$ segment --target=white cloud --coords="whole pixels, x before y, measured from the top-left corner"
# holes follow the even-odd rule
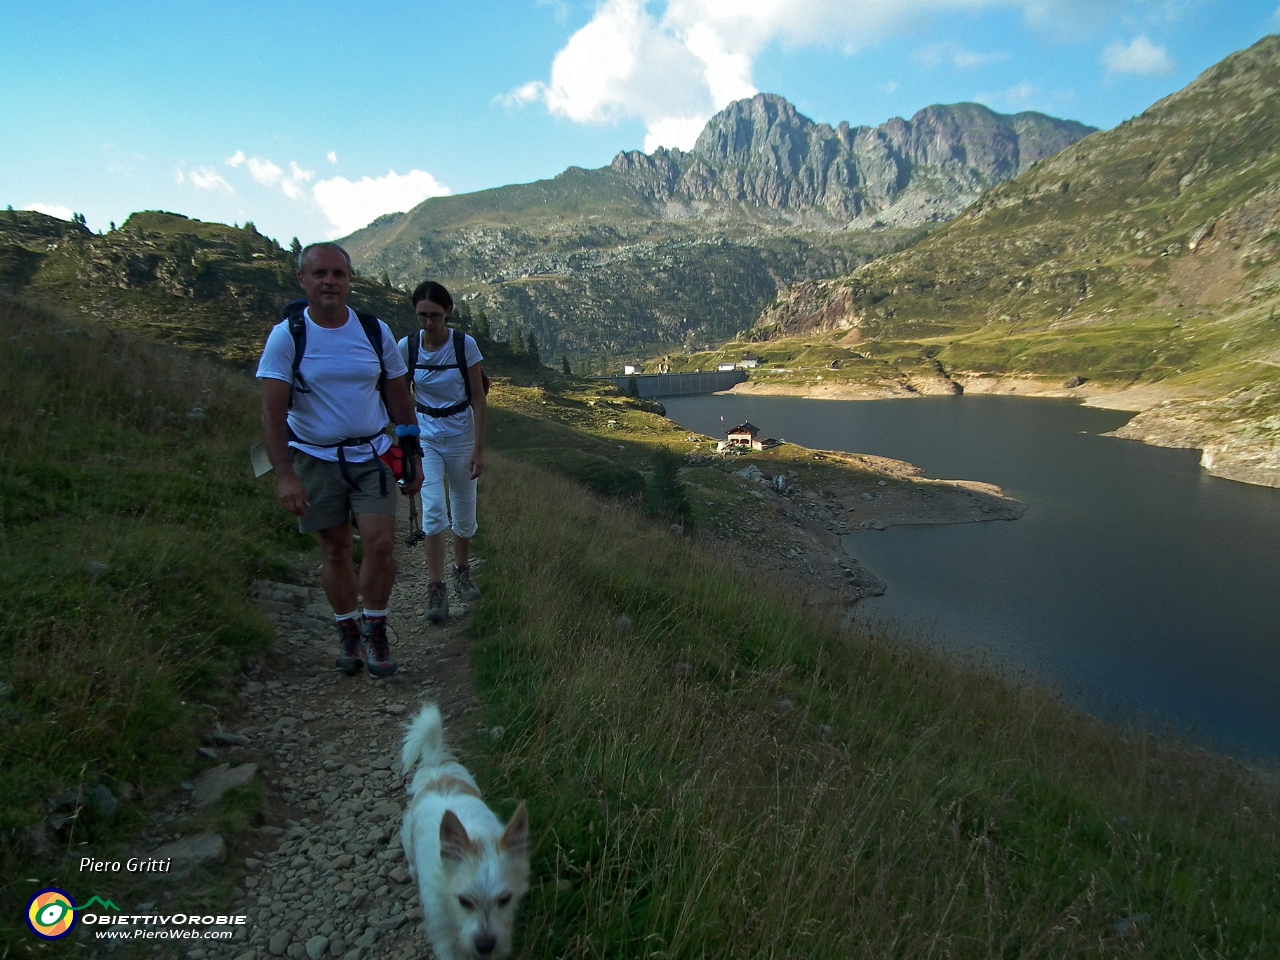
[[[886,37],[908,34],[947,15],[1001,9],[1019,11],[1034,28],[1061,35],[1093,30],[1120,14],[1116,0],[665,0],[601,0],[591,20],[571,36],[555,57],[546,80],[531,80],[494,99],[512,108],[539,102],[552,114],[587,125],[637,118],[647,126],[646,150],[658,145],[690,147],[700,124],[731,101],[756,93],[752,67],[767,45],[834,47],[850,55]],[[1004,53],[972,53],[953,43],[944,45],[931,56],[965,69],[1006,60]],[[1128,7],[1156,8],[1171,0],[1131,0]]]
[[[693,146],[706,123],[707,118],[700,115],[681,117],[669,117],[651,121],[644,142],[643,151],[650,153],[662,146],[671,146],[688,149]]]
[[[940,42],[918,49],[913,55],[913,60],[925,68],[932,69],[948,64],[960,69],[968,69],[1008,61],[1009,54],[1000,52],[990,53],[979,53],[966,50],[963,46],[955,42]]]
[[[67,221],[71,221],[74,214],[74,212],[71,208],[59,205],[39,203],[31,203],[22,209],[38,212]]]
[[[506,93],[500,94],[493,98],[493,102],[502,104],[511,107],[519,107],[542,100],[547,89],[545,84],[539,81],[530,81]]]
[[[279,183],[283,175],[282,169],[268,159],[257,157],[248,158],[247,163],[250,174],[255,181],[264,186],[274,186]]]
[[[296,162],[290,161],[291,173],[290,177],[281,181],[281,188],[287,197],[294,200],[301,199],[304,195],[302,184],[312,181],[315,171],[302,170]]]
[[[535,6],[542,7],[548,7],[552,9],[554,18],[558,23],[562,23],[566,22],[568,16],[569,10],[568,4],[563,0],[536,0]]]
[[[979,93],[974,96],[975,101],[986,105],[995,110],[1007,110],[1020,111],[1033,108],[1039,97],[1041,90],[1028,82],[1024,81],[1003,91],[991,93]]]
[[[306,193],[304,185],[314,178],[314,171],[302,169],[295,161],[290,161],[290,172],[287,177],[282,168],[269,159],[257,156],[247,158],[242,150],[238,150],[224,162],[229,167],[236,168],[246,166],[253,180],[262,186],[271,187],[279,187],[286,196],[293,200],[303,199]],[[330,152],[331,162],[336,162],[336,153]]]
[[[1280,7],[1277,7],[1276,11],[1273,14],[1272,19],[1275,24],[1280,25]]]
[[[1102,62],[1109,75],[1130,74],[1145,76],[1169,75],[1176,69],[1176,63],[1169,55],[1163,46],[1157,46],[1144,36],[1138,36],[1127,45],[1118,41],[1109,46],[1102,54]]]
[[[366,225],[380,215],[408,210],[430,197],[447,195],[452,192],[425,171],[415,169],[403,176],[391,171],[383,177],[373,178],[366,176],[355,183],[339,176],[317,182],[312,189],[314,199],[332,226],[331,237],[344,236]]]
[[[220,175],[214,170],[207,166],[202,166],[188,173],[180,168],[175,171],[175,181],[180,184],[189,183],[196,188],[210,192],[222,192],[232,196],[235,192],[234,188]]]
[[[887,95],[891,95],[901,88],[901,84],[896,81],[888,81],[878,86],[878,89],[883,93]]]
[[[244,167],[255,182],[265,187],[279,189],[288,199],[320,210],[331,225],[330,237],[342,236],[357,230],[382,214],[408,210],[429,197],[448,195],[451,191],[427,172],[415,169],[402,176],[392,170],[384,176],[375,178],[366,176],[354,182],[338,176],[316,182],[316,172],[302,167],[297,161],[289,161],[288,172],[268,158],[246,155],[242,150],[238,150],[223,162],[233,169]],[[208,167],[202,167],[195,171],[187,172],[180,168],[176,172],[177,183],[189,182],[202,189],[223,189],[232,194],[234,189]],[[325,158],[331,163],[337,163],[337,151],[329,151]]]

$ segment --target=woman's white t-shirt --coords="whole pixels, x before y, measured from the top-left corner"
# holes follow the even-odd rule
[[[343,448],[344,459],[355,462],[370,460],[375,453],[382,454],[391,444],[390,438],[381,434],[389,419],[376,384],[383,364],[388,378],[403,377],[408,369],[395,347],[394,337],[385,322],[378,321],[382,336],[382,366],[355,312],[348,308],[347,322],[338,329],[316,325],[305,312],[306,340],[300,371],[309,392],[294,388],[293,404],[288,413],[288,424],[300,441],[291,441],[289,445],[319,459],[337,461],[339,448],[322,446],[345,439],[379,434],[371,443]],[[294,342],[286,319],[271,329],[255,376],[293,383]]]
[[[415,403],[434,408],[446,408],[466,400],[466,392],[460,370],[456,369],[428,370],[417,369],[413,371],[413,391]],[[418,418],[421,434],[425,437],[455,436],[473,428],[473,409],[468,406],[458,413],[447,417],[432,417],[419,411]],[[452,329],[443,346],[433,350],[426,349],[421,330],[416,335],[419,339],[418,365],[447,365],[456,363]],[[464,334],[465,354],[468,368],[477,366],[484,360],[475,341],[471,336]],[[399,353],[406,367],[409,359],[408,337],[398,342]]]

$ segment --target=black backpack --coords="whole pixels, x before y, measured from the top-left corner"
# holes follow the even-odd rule
[[[451,337],[455,355],[455,362],[451,364],[418,364],[421,332],[416,332],[407,339],[409,376],[412,384],[415,369],[434,371],[452,369],[458,369],[462,377],[465,394],[465,400],[446,407],[437,408],[418,403],[415,396],[415,406],[418,411],[434,418],[448,417],[458,413],[470,406],[472,402],[472,390],[468,372],[465,348],[465,335],[461,330],[453,329]],[[488,395],[490,382],[487,374],[481,369],[483,390]]]
[[[288,328],[294,343],[291,389],[301,393],[311,392],[300,369],[306,345],[306,323],[304,311],[310,302],[306,299],[291,301],[285,308],[281,319],[288,321]],[[377,317],[371,314],[357,312],[357,317],[378,359],[380,371],[377,387],[386,408],[385,390],[386,372],[382,349],[383,344],[380,325]],[[289,407],[292,407],[293,401],[291,392]]]

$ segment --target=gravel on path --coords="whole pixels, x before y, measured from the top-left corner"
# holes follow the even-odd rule
[[[468,733],[465,718],[475,707],[467,654],[467,608],[455,594],[450,597],[451,618],[440,626],[424,621],[428,580],[423,548],[409,548],[397,540],[398,575],[390,606],[389,629],[399,673],[380,681],[363,672],[350,678],[335,671],[336,637],[331,612],[318,586],[318,569],[308,585],[257,584],[253,593],[278,622],[275,650],[260,675],[240,688],[241,716],[224,719],[224,738],[248,738],[249,746],[238,745],[243,759],[260,762],[267,795],[267,823],[236,844],[246,870],[225,912],[249,917],[230,942],[202,943],[178,954],[196,960],[266,960],[273,957],[407,960],[430,957],[415,884],[411,883],[399,839],[401,814],[407,798],[398,758],[405,725],[425,700],[438,701],[455,744]],[[407,501],[401,502],[400,538],[407,525]]]

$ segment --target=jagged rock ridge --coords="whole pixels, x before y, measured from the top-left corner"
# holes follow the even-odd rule
[[[730,104],[708,122],[691,152],[661,148],[650,155],[631,150],[617,154],[611,165],[643,198],[667,206],[668,216],[690,216],[701,212],[696,204],[745,204],[778,214],[825,219],[833,225],[870,226],[876,223],[908,226],[953,218],[984,191],[1083,138],[1096,128],[1031,112],[1005,116],[973,103],[928,106],[908,120],[896,117],[877,127],[818,124],[799,113],[791,103],[777,95],[762,94]]]
[[[783,286],[837,275],[918,239],[932,224],[958,214],[988,187],[1090,131],[1083,125],[1027,113],[1009,118],[973,104],[929,107],[909,120],[892,120],[878,128],[817,125],[780,96],[762,95],[732,104],[709,121],[693,150],[620,153],[611,166],[590,170],[572,167],[552,179],[427,200],[407,213],[383,217],[343,241],[360,270],[410,288],[429,275],[460,296],[482,303],[503,333],[516,326],[532,330],[546,350],[579,358],[626,355],[699,349],[742,331]]]

